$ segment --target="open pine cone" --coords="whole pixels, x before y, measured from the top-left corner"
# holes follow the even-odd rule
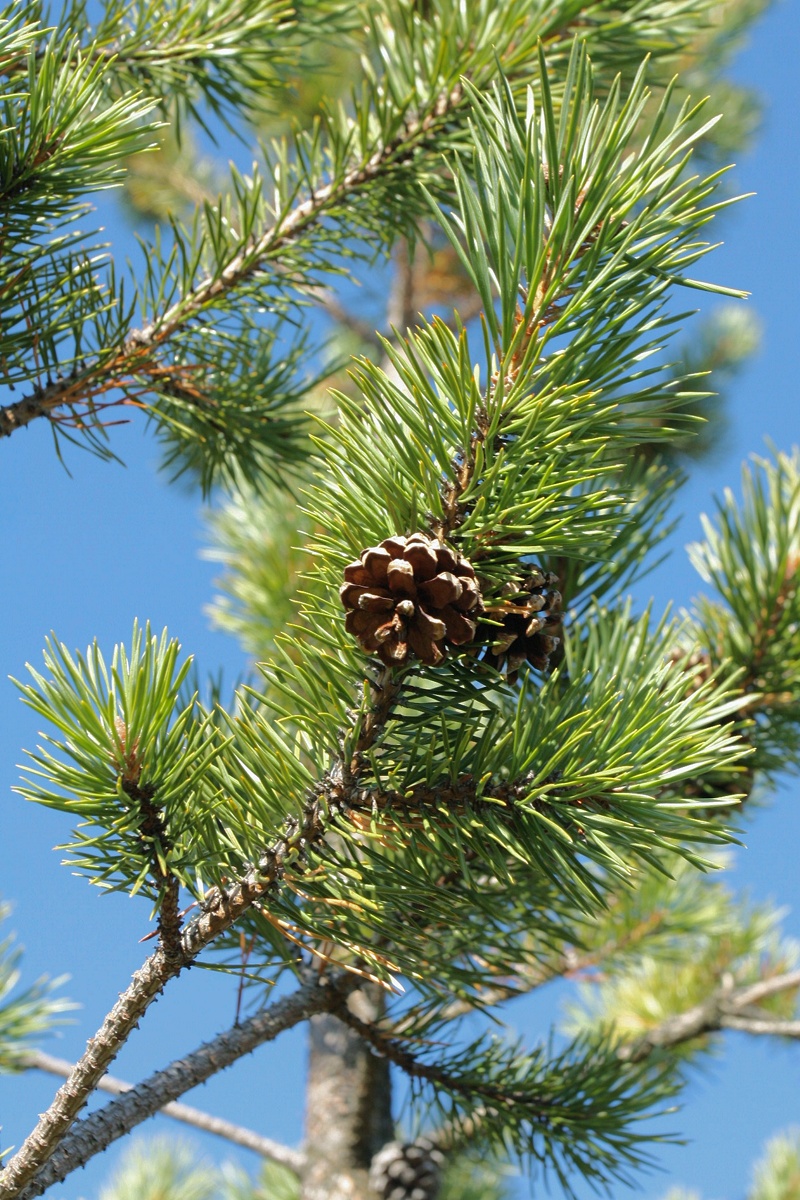
[[[370,1189],[382,1200],[436,1200],[440,1187],[444,1156],[429,1138],[422,1137],[413,1142],[391,1142],[384,1146],[373,1158],[369,1175]]]
[[[502,628],[486,623],[483,629],[489,644],[482,659],[493,667],[504,670],[511,683],[515,681],[519,667],[526,661],[539,670],[547,670],[550,655],[559,644],[560,638],[549,632],[560,626],[561,594],[555,589],[559,579],[554,575],[534,568],[529,575],[502,604],[492,608],[489,615],[502,622]]]
[[[475,636],[477,615],[482,611],[480,591],[472,565],[437,539],[416,532],[409,537],[395,536],[387,538],[378,546],[364,549],[359,560],[346,566],[340,596],[346,612],[346,629],[354,635],[368,653],[376,654],[389,666],[404,664],[412,653],[426,665],[435,665],[443,661],[448,645],[460,646],[470,642]]]

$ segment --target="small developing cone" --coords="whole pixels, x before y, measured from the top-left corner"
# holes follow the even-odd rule
[[[549,666],[549,657],[559,644],[560,638],[553,633],[561,624],[561,594],[556,590],[557,576],[534,568],[518,587],[509,587],[509,593],[503,603],[489,609],[487,614],[503,625],[484,623],[481,631],[488,644],[482,658],[490,665],[505,672],[510,682],[515,682],[520,665],[526,661],[542,672]]]

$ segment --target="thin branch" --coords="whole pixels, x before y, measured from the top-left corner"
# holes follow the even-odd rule
[[[736,993],[736,1008],[748,1007],[774,995],[796,988],[800,988],[800,969],[785,974],[769,977],[741,990]]]
[[[166,27],[167,35],[160,40],[154,37],[131,47],[125,35],[101,44],[94,41],[82,42],[80,49],[81,61],[113,65],[118,71],[126,69],[140,77],[143,72],[151,72],[161,67],[185,66],[190,77],[201,70],[208,75],[209,65],[219,53],[220,45],[225,45],[230,31],[230,10],[215,19],[209,14],[204,15],[205,24],[196,36],[187,42],[185,25]],[[286,6],[276,9],[268,21],[263,21],[258,29],[259,37],[287,34],[296,40],[298,26],[297,13]],[[28,54],[17,54],[0,59],[0,76],[12,79],[18,75],[24,75],[28,67]],[[243,38],[237,49],[238,54],[246,53],[252,42],[251,38]],[[38,46],[33,51],[34,60],[41,63],[46,48]],[[307,27],[316,31],[317,25],[310,21]]]
[[[479,990],[478,997],[481,1007],[494,1007],[527,994],[557,979],[571,977],[598,966],[623,951],[629,950],[655,933],[663,926],[667,916],[667,912],[657,911],[638,922],[632,929],[624,931],[594,949],[580,951],[571,946],[549,959],[535,958],[531,961],[523,961],[517,964],[511,982],[490,984]],[[447,1019],[455,1019],[475,1011],[477,1004],[466,999],[457,999],[444,1009],[443,1014]]]
[[[395,329],[401,336],[413,324],[418,312],[417,296],[421,279],[419,259],[415,249],[409,245],[407,239],[403,238],[398,243],[395,253],[396,270],[393,277],[387,308],[387,322],[390,329]],[[423,238],[426,234],[421,230]]]
[[[87,1048],[68,1080],[57,1093],[50,1107],[41,1117],[35,1129],[0,1174],[0,1197],[4,1200],[13,1200],[51,1155],[122,1045],[154,999],[161,993],[166,982],[180,970],[178,963],[168,964],[160,947],[134,975],[130,985],[110,1011],[99,1030],[89,1042]]]
[[[304,1160],[302,1153],[266,1137],[254,1131],[183,1103],[169,1102],[157,1109],[157,1115],[164,1115],[200,1130],[220,1137],[236,1145],[253,1151],[262,1157],[278,1163],[300,1176]],[[69,1061],[38,1051],[24,1060],[25,1067],[68,1078],[75,1066]],[[115,1095],[122,1095],[135,1091],[137,1086],[110,1075],[104,1075],[97,1084],[97,1089]]]
[[[301,820],[290,825],[286,833],[268,849],[246,879],[225,890],[215,889],[206,898],[203,910],[180,933],[179,946],[168,951],[161,945],[134,975],[129,986],[110,1011],[68,1079],[21,1148],[0,1173],[0,1200],[13,1200],[51,1156],[133,1029],[168,982],[193,962],[200,952],[270,890],[282,876],[284,856],[299,844],[318,841],[323,836],[316,799],[310,799]]]
[[[671,1048],[709,1033],[718,1031],[721,1027],[720,993],[716,993],[706,1001],[680,1014],[669,1018],[634,1041],[622,1045],[617,1049],[618,1057],[623,1061],[637,1062],[646,1058],[658,1048]]]
[[[454,1073],[438,1064],[425,1062],[410,1051],[405,1043],[388,1032],[355,1016],[348,1007],[345,996],[335,1010],[335,1014],[342,1022],[350,1027],[380,1055],[399,1067],[411,1078],[424,1080],[448,1091],[471,1099],[482,1098],[492,1103],[507,1104],[522,1103],[526,1105],[529,1117],[546,1117],[548,1105],[542,1101],[536,1108],[529,1094],[519,1089],[505,1088],[468,1074]]]
[[[313,194],[284,214],[232,258],[225,268],[201,280],[197,286],[142,328],[131,332],[116,352],[66,379],[57,379],[37,389],[12,404],[0,408],[0,438],[9,435],[40,417],[50,417],[56,408],[86,403],[99,392],[123,385],[127,379],[148,368],[156,351],[206,310],[260,270],[268,259],[297,240],[305,231],[319,222],[328,212],[374,182],[388,168],[411,158],[421,146],[435,141],[455,110],[465,102],[461,83],[432,100],[423,116],[407,121],[395,138],[377,149],[367,161],[351,168],[341,178],[315,190]]]
[[[151,861],[152,876],[161,896],[158,917],[159,946],[168,961],[180,962],[182,954],[181,937],[180,888],[177,878],[162,864],[167,861],[172,848],[167,832],[163,811],[158,803],[156,789],[150,786],[140,787],[141,766],[134,748],[126,751],[127,732],[123,722],[119,721],[117,731],[121,741],[123,756],[122,790],[137,806],[141,817],[139,829],[141,839]]]
[[[769,1035],[800,1039],[800,1020],[763,1019],[759,1018],[742,1016],[724,1016],[721,1022],[723,1028],[741,1031],[756,1035]]]
[[[784,1021],[765,1014],[754,1014],[751,1010],[755,1002],[800,987],[800,970],[767,979],[750,986],[734,989],[731,981],[727,981],[707,999],[685,1012],[669,1018],[640,1037],[619,1047],[618,1054],[623,1061],[641,1061],[658,1048],[672,1048],[694,1039],[726,1028],[761,1034],[771,1033],[791,1037],[800,1036],[800,1021]]]
[[[0,1174],[0,1200],[14,1200],[52,1157],[83,1106],[132,1031],[164,986],[197,958],[201,951],[236,922],[253,904],[262,899],[283,879],[285,858],[296,851],[303,855],[306,848],[323,840],[324,833],[319,800],[324,794],[335,809],[344,791],[356,788],[366,753],[379,738],[400,691],[401,681],[387,668],[382,668],[371,687],[372,705],[363,716],[361,729],[351,760],[338,759],[308,797],[300,818],[287,821],[284,833],[267,849],[245,879],[226,889],[214,888],[205,898],[199,914],[179,932],[178,943],[167,950],[162,944],[138,971],[93,1038],[72,1073],[25,1142]],[[163,1097],[157,1107],[173,1097]]]
[[[380,335],[371,322],[358,317],[343,305],[332,290],[323,286],[304,289],[305,294],[337,324],[348,330],[361,340],[377,349],[382,349]]]
[[[115,1141],[178,1097],[281,1033],[317,1014],[341,1005],[343,996],[359,984],[357,978],[316,977],[312,980],[241,1024],[226,1031],[189,1054],[175,1061],[77,1124],[52,1155],[49,1162],[30,1179],[28,1185],[8,1194],[26,1200],[39,1195]],[[299,1169],[303,1157],[285,1147],[280,1147],[283,1164],[294,1170]]]
[[[363,766],[368,764],[367,752],[379,739],[399,695],[403,681],[388,668],[382,668],[371,685],[372,705],[363,716],[360,734],[349,762],[342,758],[336,761],[310,795],[301,819],[288,824],[286,832],[264,855],[245,880],[226,890],[215,889],[207,896],[201,913],[181,932],[178,948],[168,953],[161,945],[134,976],[131,984],[110,1013],[32,1134],[0,1175],[0,1200],[12,1200],[49,1159],[124,1042],[164,985],[192,962],[203,949],[283,879],[283,861],[289,852],[320,842],[325,835],[319,809],[323,799],[333,813],[363,809],[400,810],[406,818],[410,811],[445,802],[450,810],[481,804],[485,798],[502,802],[511,812],[522,798],[530,802],[530,778],[502,783],[479,793],[479,782],[469,775],[431,787],[412,788],[408,793],[363,791],[359,780]],[[672,1044],[719,1026],[722,1011],[716,1002],[674,1019],[662,1029],[652,1031],[627,1055],[642,1057],[657,1045]],[[798,985],[793,976],[786,987]]]
[[[621,1045],[616,1052],[623,1062],[638,1062],[647,1057],[657,1048],[675,1047],[700,1036],[726,1029],[736,1030],[756,1035],[770,1035],[800,1039],[800,1021],[772,1018],[762,1013],[742,1012],[756,1001],[800,987],[800,970],[760,981],[751,986],[733,990],[729,979],[706,1001],[666,1021],[639,1039]],[[474,1142],[481,1134],[482,1110],[478,1107],[467,1120],[446,1121],[427,1135],[437,1148],[449,1152]]]

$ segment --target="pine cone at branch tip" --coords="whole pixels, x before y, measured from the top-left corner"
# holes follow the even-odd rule
[[[409,1143],[389,1142],[373,1158],[369,1175],[370,1188],[380,1200],[435,1200],[440,1188],[444,1156],[431,1140],[423,1137]]]
[[[389,667],[406,663],[412,654],[428,666],[442,663],[449,647],[467,645],[475,636],[478,615],[483,611],[481,594],[474,570],[467,560],[438,540],[421,533],[408,536],[393,536],[363,551],[359,559],[346,567],[339,598],[347,612],[345,626],[368,653],[375,654]]]
[[[520,666],[526,661],[542,672],[549,666],[549,657],[560,643],[560,638],[551,631],[561,625],[561,596],[556,587],[559,581],[556,575],[533,568],[520,585],[507,585],[505,598],[501,603],[487,607],[486,614],[494,623],[483,622],[478,632],[488,644],[482,660],[499,669],[505,671],[511,683],[515,680]]]

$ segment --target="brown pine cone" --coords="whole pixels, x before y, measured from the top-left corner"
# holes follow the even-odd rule
[[[504,670],[510,682],[515,682],[519,668],[525,660],[541,672],[547,669],[550,656],[561,640],[551,632],[560,626],[561,594],[555,589],[559,579],[554,575],[534,568],[529,575],[502,603],[488,609],[489,615],[502,622],[502,628],[484,622],[482,630],[488,644],[482,660],[497,669]]]
[[[346,630],[354,635],[368,653],[376,654],[389,666],[404,664],[412,653],[426,665],[435,665],[443,661],[448,645],[460,646],[469,643],[475,635],[477,615],[482,611],[480,591],[472,565],[437,539],[416,532],[409,537],[395,536],[386,539],[378,546],[364,549],[359,560],[346,566],[340,597],[347,612]]]
[[[402,1143],[396,1142],[387,1143],[373,1158],[369,1175],[370,1189],[382,1200],[435,1200],[440,1188],[441,1174],[444,1163],[444,1156],[430,1139],[422,1137],[413,1142]]]

